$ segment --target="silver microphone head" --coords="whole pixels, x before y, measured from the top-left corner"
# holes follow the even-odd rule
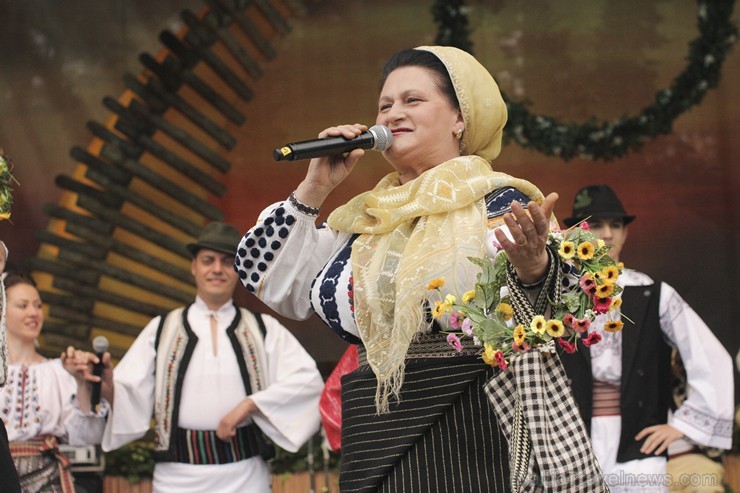
[[[389,128],[383,125],[378,124],[371,127],[367,130],[373,135],[374,139],[374,144],[371,150],[378,151],[385,151],[391,146],[393,137],[391,132]]]
[[[93,339],[92,344],[93,348],[96,353],[103,353],[108,350],[109,346],[109,340],[104,336],[98,336]]]

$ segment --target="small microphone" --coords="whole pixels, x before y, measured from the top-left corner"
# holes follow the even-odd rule
[[[93,367],[93,375],[101,377],[104,369],[103,360],[103,354],[109,349],[109,342],[107,338],[103,336],[98,336],[93,339],[92,344],[93,349],[99,361]],[[97,412],[99,409],[101,394],[101,382],[92,382],[91,408],[93,412]]]
[[[351,151],[358,148],[384,152],[392,145],[392,132],[384,125],[375,125],[353,139],[348,139],[342,136],[337,136],[291,143],[273,151],[273,156],[276,161],[292,161],[339,154]]]

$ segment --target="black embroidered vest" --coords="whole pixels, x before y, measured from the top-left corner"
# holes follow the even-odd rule
[[[629,286],[624,288],[622,311],[634,324],[625,319],[622,334],[622,374],[620,390],[621,433],[617,459],[619,463],[654,456],[641,453],[640,448],[645,439],[638,442],[634,438],[644,427],[666,423],[671,399],[671,348],[666,342],[660,327],[659,311],[660,293],[660,282],[645,286]],[[572,387],[573,393],[586,426],[590,430],[593,402],[593,381],[591,369],[591,357],[589,349],[579,343],[578,352],[571,354],[561,353],[561,358]]]

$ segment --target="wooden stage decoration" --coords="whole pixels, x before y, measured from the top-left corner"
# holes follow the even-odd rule
[[[86,147],[74,146],[69,153],[78,163],[73,174],[56,176],[56,185],[65,190],[58,204],[46,204],[44,212],[49,218],[48,229],[36,232],[42,246],[29,263],[48,309],[41,351],[57,355],[65,346],[87,347],[94,336],[105,335],[111,343],[110,351],[115,359],[120,358],[147,322],[153,317],[194,300],[189,254],[184,246],[195,239],[202,226],[224,216],[212,202],[228,190],[224,182],[231,165],[226,157],[236,144],[235,131],[245,122],[247,109],[253,94],[249,85],[263,74],[263,65],[276,56],[275,42],[290,32],[290,17],[303,16],[310,10],[310,3],[297,0],[207,0],[198,14],[186,10],[180,13],[184,26],[179,34],[165,30],[158,36],[164,48],[156,55],[141,53],[142,73],[123,75],[126,89],[119,98],[107,97],[102,101],[111,114],[105,123],[91,121],[86,124],[93,137]]]

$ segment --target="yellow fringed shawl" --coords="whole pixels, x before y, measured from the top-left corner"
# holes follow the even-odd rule
[[[428,330],[429,326],[425,312],[426,287],[431,280],[438,277],[444,278],[447,285],[467,290],[470,279],[464,274],[470,267],[469,256],[482,257],[485,253],[486,221],[485,194],[502,187],[515,187],[540,204],[543,199],[542,193],[531,183],[492,170],[489,162],[479,156],[461,156],[432,168],[408,183],[400,185],[397,172],[389,174],[371,191],[361,194],[333,212],[328,219],[329,226],[340,231],[360,235],[353,244],[351,256],[354,282],[355,316],[360,335],[367,352],[367,359],[378,380],[376,403],[378,412],[387,412],[390,394],[397,396],[403,382],[405,355],[416,333]]]

